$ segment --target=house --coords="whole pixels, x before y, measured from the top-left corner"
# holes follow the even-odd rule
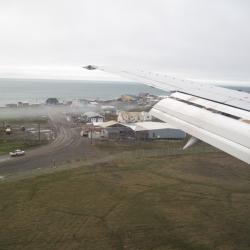
[[[135,133],[136,138],[139,139],[183,139],[186,137],[186,133],[179,129],[178,129],[167,123],[161,122],[136,122],[138,123],[130,124],[126,124],[126,126],[130,127]]]
[[[118,116],[117,121],[121,123],[133,123],[137,122],[150,121],[152,120],[152,116],[147,112],[132,112],[120,111],[118,114]]]
[[[104,121],[104,117],[101,115],[97,113],[93,112],[87,112],[82,115],[83,119],[86,123],[91,123],[95,125],[99,123],[105,122]]]

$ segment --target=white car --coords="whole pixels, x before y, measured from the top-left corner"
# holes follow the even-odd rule
[[[12,157],[25,155],[25,151],[18,149],[17,148],[14,152],[10,152],[9,155]]]

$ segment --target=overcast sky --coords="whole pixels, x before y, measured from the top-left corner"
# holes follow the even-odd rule
[[[168,73],[183,77],[232,81],[237,82],[241,81],[250,82],[250,0],[244,0],[89,0],[0,0],[0,77],[50,77],[83,79],[91,76],[102,79],[103,75],[82,70],[81,66],[86,64],[117,65],[133,67]]]

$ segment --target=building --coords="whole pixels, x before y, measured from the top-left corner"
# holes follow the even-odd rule
[[[8,135],[10,135],[12,133],[12,129],[11,129],[10,125],[7,125],[5,129],[5,133]]]
[[[71,106],[73,108],[83,108],[91,106],[89,103],[90,101],[86,99],[76,99],[72,101]]]
[[[133,123],[146,121],[150,121],[152,120],[152,116],[147,112],[132,112],[120,111],[118,114],[118,116],[117,121],[121,123]]]
[[[161,98],[157,96],[149,94],[150,93],[140,93],[139,96],[138,104],[141,105],[147,105],[152,106],[158,102]]]
[[[130,124],[126,124],[126,126],[130,127],[135,133],[136,138],[139,139],[183,139],[186,137],[186,133],[179,129],[178,129],[167,123],[161,122],[136,122],[138,123]]]
[[[105,130],[101,127],[99,126],[95,126],[91,125],[93,126],[88,126],[83,129],[81,133],[81,136],[85,136],[86,138],[86,136],[90,139],[103,139],[107,138],[107,134]]]
[[[137,100],[139,98],[137,96],[131,95],[123,95],[117,100],[119,100],[123,102],[133,102]]]
[[[99,123],[95,126],[91,125],[91,127],[85,127],[81,134],[83,136],[87,136],[93,139],[101,139],[105,138],[110,139],[132,139],[145,140],[150,139],[148,140],[159,139],[183,139],[186,137],[186,133],[181,130],[174,127],[167,123],[161,122],[142,122],[123,124],[116,121],[109,121],[107,122]]]
[[[6,107],[11,108],[17,108],[17,104],[7,104]]]
[[[129,127],[116,121],[110,121],[99,124],[99,125],[103,130],[105,132],[101,133],[107,137],[107,138],[112,139],[120,139],[133,138],[134,136],[134,131]]]
[[[96,107],[98,104],[98,102],[94,101],[89,101],[88,104],[89,106]]]
[[[29,107],[29,103],[27,102],[18,102],[18,107],[21,108],[25,108]]]
[[[99,123],[103,123],[104,121],[104,117],[101,115],[97,113],[93,112],[87,112],[82,115],[83,119],[86,123],[91,123],[95,125]]]
[[[58,105],[59,103],[58,99],[56,98],[49,98],[46,100],[46,104],[49,105]]]
[[[29,106],[32,108],[37,108],[42,106],[42,104],[30,104]]]
[[[102,106],[101,109],[101,111],[103,114],[116,115],[117,111],[115,107],[113,106]]]

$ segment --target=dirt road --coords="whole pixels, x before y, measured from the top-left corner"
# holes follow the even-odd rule
[[[5,175],[11,173],[30,170],[40,168],[57,166],[57,165],[67,161],[81,159],[87,152],[88,144],[88,140],[81,137],[79,128],[75,128],[71,122],[67,121],[65,116],[61,113],[51,113],[49,115],[56,137],[54,141],[50,144],[39,148],[27,151],[26,155],[22,157],[15,158],[11,158],[7,156],[0,157],[0,175]]]

